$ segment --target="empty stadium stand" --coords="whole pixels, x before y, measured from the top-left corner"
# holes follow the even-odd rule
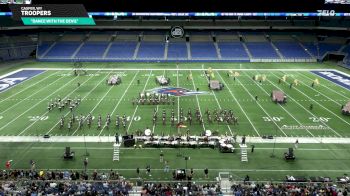
[[[28,34],[28,36],[24,35],[13,35],[7,36],[8,35],[3,35],[1,36],[0,37],[0,61],[4,61],[11,60],[28,58],[35,50],[38,44],[34,41],[32,39]]]
[[[112,31],[48,33],[39,35],[37,55],[38,60],[51,61],[71,61],[75,59],[90,61],[239,61],[244,62],[248,61],[257,62],[261,61],[266,62],[313,62],[330,52],[336,52],[349,53],[345,37],[341,37],[325,36],[321,41],[317,35],[311,34],[281,32],[247,32],[225,31],[191,31],[187,32],[185,37],[179,39],[170,37],[168,32],[155,30],[156,31]],[[2,56],[4,51],[0,50]]]

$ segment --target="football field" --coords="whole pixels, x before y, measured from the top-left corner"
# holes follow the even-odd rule
[[[350,138],[350,117],[342,114],[341,107],[350,101],[350,91],[338,81],[327,79],[327,74],[337,74],[348,78],[349,71],[326,65],[318,64],[309,65],[301,64],[229,64],[218,66],[211,64],[174,64],[141,66],[135,63],[113,64],[88,63],[83,67],[88,73],[74,77],[72,63],[44,63],[32,62],[21,66],[7,67],[0,70],[0,138],[17,138],[16,142],[2,140],[0,146],[0,157],[4,166],[6,160],[13,160],[13,168],[29,169],[28,160],[35,159],[39,168],[52,169],[82,169],[82,162],[85,153],[89,150],[91,163],[90,169],[107,170],[111,168],[117,169],[126,176],[132,178],[136,167],[143,168],[150,163],[156,174],[151,177],[143,176],[151,180],[167,180],[171,177],[162,173],[163,165],[159,163],[159,149],[121,149],[121,161],[117,163],[112,161],[113,148],[111,143],[103,143],[97,138],[109,136],[113,142],[115,134],[143,134],[145,129],[150,129],[154,135],[199,135],[210,129],[213,135],[229,135],[248,136],[248,142],[251,137],[276,136],[282,138]],[[296,162],[287,163],[282,158],[282,154],[294,143],[268,144],[256,143],[256,152],[249,154],[249,163],[241,163],[239,151],[233,154],[223,154],[211,149],[164,149],[166,158],[170,163],[172,169],[185,167],[185,162],[177,156],[180,152],[192,158],[187,167],[200,171],[207,167],[214,173],[210,173],[212,179],[221,171],[228,171],[243,178],[247,173],[257,179],[263,180],[280,179],[286,174],[303,175],[321,175],[340,176],[350,171],[348,144],[323,144],[321,139],[319,144],[300,144],[300,149],[296,150]],[[141,94],[154,94],[161,87],[154,81],[158,75],[170,78],[170,84],[161,89],[170,94],[170,103],[156,105],[148,104],[135,104],[131,102]],[[41,138],[45,135],[49,135],[53,138],[74,138],[72,136],[96,137],[95,142],[84,144],[83,141],[69,143],[29,142],[19,142],[18,136],[28,136]],[[197,109],[203,117],[203,125],[194,119],[191,125],[185,120],[185,128],[178,128],[169,121],[173,110],[177,124],[181,108],[186,116],[189,109],[194,114]],[[238,124],[217,121],[209,122],[205,111],[213,111],[231,110],[238,119]],[[67,108],[60,110],[56,107],[49,111],[48,104],[59,98],[64,101],[69,98],[73,100],[80,99],[80,103],[71,111]],[[212,68],[211,79],[220,81],[224,86],[221,91],[213,91],[208,88],[208,79],[205,72]],[[287,104],[277,104],[271,100],[271,93],[275,90],[284,92],[287,98]],[[62,155],[65,146],[70,146],[76,153],[76,161],[62,161]],[[94,117],[90,128],[86,125],[86,121],[80,129],[77,122],[81,116],[85,117],[90,113]],[[113,75],[119,75],[123,81],[120,85],[112,86],[106,84],[106,80]],[[164,110],[166,114],[165,126],[160,118],[153,124],[152,117],[154,110],[158,111],[158,118]],[[126,127],[115,125],[117,115],[126,116],[127,122]],[[77,118],[69,131],[67,123],[73,114]],[[108,128],[105,123],[107,114],[111,114],[111,124]],[[102,126],[98,128],[97,118],[101,114]],[[60,118],[66,119],[64,126],[60,127]],[[276,153],[276,158],[270,158],[270,153]],[[202,179],[204,175],[198,175],[198,179]],[[253,80],[257,75],[259,80]],[[236,76],[231,75],[236,72]]]
[[[191,135],[198,135],[209,129],[217,135],[226,134],[230,135],[265,136],[270,135],[284,137],[349,137],[349,130],[350,124],[349,117],[341,114],[341,107],[350,100],[350,91],[328,80],[318,76],[308,70],[234,70],[240,74],[235,77],[229,75],[230,69],[213,70],[212,80],[219,80],[225,87],[220,91],[213,91],[208,89],[208,80],[205,74],[206,69],[164,69],[158,68],[146,70],[138,69],[88,69],[86,75],[74,76],[71,69],[57,69],[45,70],[31,78],[1,93],[0,106],[0,134],[14,136],[30,136],[47,134],[53,136],[104,136],[113,135],[117,132],[121,134],[134,134],[138,131],[142,132],[147,128],[151,129],[153,134],[176,135],[189,131]],[[132,104],[133,100],[141,94],[153,94],[159,85],[155,81],[155,76],[165,76],[170,78],[170,84],[165,88],[170,95],[170,103],[154,105],[150,104]],[[203,117],[204,123],[193,120],[191,125],[185,122],[187,129],[179,129],[170,124],[170,114],[173,109],[177,121],[181,108],[186,115],[189,109],[194,113],[198,108]],[[213,113],[214,110],[231,110],[238,119],[238,125],[219,121],[210,123],[205,115],[206,111]],[[78,120],[74,123],[70,131],[66,124],[61,129],[59,121],[62,116],[66,121],[74,115],[77,119],[87,116],[90,112],[93,117],[91,128],[86,125],[78,129]],[[67,99],[78,99],[82,101],[71,112],[68,107],[60,110],[56,106],[50,112],[47,106],[58,98],[63,101]],[[271,99],[271,94],[273,90],[283,91],[287,97],[287,103],[283,105],[274,103]],[[154,109],[160,114],[163,110],[167,113],[166,125],[160,119],[153,125],[152,116]],[[105,81],[112,75],[119,75],[122,79],[122,84],[115,86],[108,86]],[[127,123],[125,128],[115,126],[115,120],[117,115],[121,116],[126,115]],[[107,113],[111,115],[112,122],[109,127],[105,126]],[[100,114],[102,118],[102,127],[97,129],[97,118]],[[197,91],[201,92],[194,95],[189,95],[181,91]],[[265,75],[266,79],[252,80],[257,75],[261,77]],[[311,85],[317,78],[320,84]],[[176,91],[180,91],[179,95],[171,96]],[[298,85],[289,86],[297,80]],[[192,79],[188,79],[188,75],[192,75]],[[27,71],[34,71],[27,67]],[[287,79],[282,81],[283,75]]]

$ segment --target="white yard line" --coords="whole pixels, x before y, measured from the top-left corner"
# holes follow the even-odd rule
[[[314,102],[326,110],[330,113],[332,114],[345,123],[349,125],[350,125],[350,123],[345,120],[344,119],[340,117],[336,114],[331,111],[318,102],[316,101],[312,98],[307,95],[303,92],[298,89],[299,88],[293,88],[295,89],[306,97],[307,97]],[[279,77],[272,73],[271,71],[271,74],[275,76],[277,78]]]
[[[78,78],[76,76],[75,78],[66,83],[47,96],[42,100],[38,102],[24,112],[22,113],[12,120],[5,125],[0,128],[0,132],[2,130],[10,124],[15,121],[20,117],[22,116],[29,111],[34,108],[42,102],[42,101],[47,99],[58,91],[72,82]],[[53,82],[48,85],[46,86],[48,86],[54,83],[55,82]],[[62,79],[61,77],[60,79]]]
[[[218,100],[214,91],[212,90],[211,89],[212,94],[213,94],[216,101],[218,105],[220,110],[222,110],[222,108]],[[232,136],[234,135],[229,125],[227,125],[228,128]],[[209,82],[210,82],[208,78],[205,74],[205,73],[204,71],[204,76],[209,84]]]
[[[139,72],[138,70],[136,74],[135,73],[133,78],[132,80],[129,84],[127,88],[125,90],[123,94],[114,108],[111,114],[110,113],[111,117],[112,117],[117,108],[123,99],[126,94],[128,90],[131,85],[132,83],[133,85],[134,80],[138,74]],[[98,136],[100,136],[105,128],[106,126],[106,124],[105,124],[102,129],[99,133]]]
[[[152,132],[153,134],[156,126],[156,121],[154,125],[153,123]],[[159,109],[159,104],[157,104],[156,109],[157,113]],[[165,74],[165,70],[164,70],[162,75],[164,76]]]
[[[7,108],[6,109],[6,110],[0,112],[0,114],[4,114],[6,112],[10,110],[14,107],[15,107],[24,101],[28,100],[33,96],[37,94],[43,90],[45,90],[49,85],[46,85],[48,86],[45,86],[34,93],[30,93],[30,96],[28,96],[20,101],[19,101]],[[52,84],[53,84],[58,80],[63,78],[57,78],[56,80],[50,83],[50,85]],[[11,97],[18,94],[19,93],[24,91],[22,89],[22,91],[19,92],[11,96]],[[5,98],[4,100],[0,101],[0,103],[5,100],[6,100]],[[27,88],[25,89],[24,90],[29,89]],[[30,87],[33,86],[32,84]],[[45,80],[47,78],[46,76]],[[8,96],[7,100],[9,98]],[[52,74],[53,75],[56,73]],[[52,75],[48,76],[49,77]],[[41,82],[40,80],[39,82]],[[42,101],[44,101],[43,99]]]
[[[57,73],[57,72],[54,73],[48,76],[33,84],[21,90],[2,100],[0,102],[1,103],[6,100],[15,96],[30,88],[31,88],[31,87],[36,85],[44,80],[45,80],[53,75]],[[37,76],[41,75],[42,74],[46,72],[43,72],[43,73],[35,75],[35,76],[29,79],[24,81],[24,82],[27,81],[28,81],[36,77]],[[5,90],[11,89],[9,88]],[[12,87],[14,87],[13,85]],[[2,91],[1,93],[3,93]]]
[[[307,170],[299,169],[294,169],[296,170],[288,169],[243,169],[239,168],[235,169],[227,168],[228,169],[222,168],[208,168],[209,171],[215,171],[236,172],[338,172],[342,173],[338,175],[342,175],[347,172],[350,172],[350,169],[345,170],[343,169],[338,169],[340,170],[334,169],[327,170],[321,169],[322,170],[314,169]],[[48,170],[48,169],[52,171],[56,170],[57,171],[61,171],[62,169],[63,168],[58,168],[54,169],[50,168],[36,168],[36,170]],[[133,171],[136,169],[132,168],[118,168],[115,170],[122,171]],[[152,168],[152,171],[164,171],[164,168]],[[100,168],[97,170],[102,171],[109,171],[112,169],[110,168]],[[193,168],[193,170],[198,171],[203,171],[204,168]],[[17,168],[17,170],[28,170],[28,168]],[[175,181],[167,181],[161,180],[161,181],[158,182],[174,182]],[[196,182],[208,182],[207,180],[203,181],[200,181],[196,180]],[[141,157],[145,159],[152,158],[154,157]],[[85,170],[83,169],[73,169],[76,171]],[[97,169],[95,169],[86,169],[89,171],[93,171]],[[153,182],[157,182],[159,181],[155,180],[148,180]],[[140,168],[140,171],[144,171],[147,169],[144,169]],[[129,160],[132,157],[128,157]],[[269,179],[268,182],[272,182]],[[136,156],[135,159],[137,158]],[[265,180],[260,180],[263,181]]]
[[[218,71],[216,71],[218,75],[221,79],[221,80],[227,88],[229,91],[231,95],[234,99],[237,104],[247,119],[253,128],[255,132],[256,132],[259,137],[260,137],[260,135],[258,131],[250,119],[246,113],[243,109],[242,107],[236,98],[227,84]]]
[[[177,96],[177,123],[181,122],[180,121],[180,96]],[[179,88],[179,69],[175,70],[177,71],[177,88]],[[180,133],[180,129],[178,126],[177,131],[179,135]],[[178,69],[178,66],[177,67]]]
[[[316,117],[316,116],[303,106],[297,101],[291,97],[291,96],[286,93],[285,94],[289,97],[287,98],[292,100],[301,107],[307,112],[314,117]],[[330,127],[325,123],[321,121],[319,122],[321,123],[325,126],[330,129],[337,135],[341,137],[343,136],[341,135],[332,128]],[[279,87],[274,84],[274,83],[267,79],[265,80],[267,81],[273,85],[274,86],[281,91],[284,91]]]
[[[108,77],[108,73],[106,77],[102,77],[104,78],[88,92],[82,99],[83,100],[85,100],[88,95],[93,91],[104,81],[106,80],[104,79]],[[50,129],[46,134],[52,133],[50,132],[53,131],[53,129],[59,124],[59,120],[55,125],[50,128]],[[75,90],[68,94],[65,98],[67,98],[69,96],[79,88],[76,88]],[[82,86],[92,78],[94,77],[90,77],[88,80],[84,81],[81,85]],[[72,112],[68,111],[63,117],[65,117]]]
[[[293,118],[299,125],[304,125],[299,121],[287,110],[280,104],[276,104],[278,105],[286,112],[287,112],[289,116]],[[268,96],[270,95],[265,89],[260,86],[262,85],[257,84],[257,86],[265,92]],[[304,129],[312,136],[315,137],[308,129]],[[246,76],[250,79],[252,78],[245,72],[244,72]]]
[[[132,118],[133,120],[136,113],[139,105],[138,103],[135,109],[129,124],[127,128],[126,134],[127,133],[128,133],[130,128],[133,121]],[[152,74],[152,70],[151,70],[148,77],[144,87],[142,91],[143,94],[146,88],[150,78]]]
[[[155,129],[156,123],[156,121],[154,125],[153,123],[152,132],[153,134]],[[157,103],[156,112],[158,112],[159,106],[158,108],[158,104]]]
[[[268,112],[263,108],[259,102],[260,101],[256,101],[256,103],[263,111],[271,120],[272,118]],[[252,99],[256,99],[254,97],[247,89],[240,81],[239,79],[235,80],[239,82],[244,89],[251,97]],[[276,128],[277,127],[286,137],[287,135],[274,120],[270,121],[274,124],[275,124]]]
[[[198,108],[200,113],[200,115],[202,118],[203,120],[203,118],[199,102],[198,95],[195,95],[197,103]],[[197,88],[196,88],[193,78],[195,77],[192,75],[192,71],[190,69],[190,73],[192,76],[192,82],[195,92]],[[201,122],[203,129],[203,131],[206,131],[204,123],[204,119],[202,123]]]
[[[347,99],[350,99],[350,98],[342,94],[335,90],[332,90],[334,89],[328,87],[328,86],[320,84],[322,86],[335,93]],[[314,80],[310,78],[310,77],[299,72],[298,71],[298,75],[302,75],[301,76],[310,80],[312,81]],[[325,80],[330,81],[322,77],[319,77]],[[339,86],[338,84],[337,86]]]
[[[348,151],[348,149],[344,148],[343,149],[323,148],[303,148],[299,147],[298,146],[297,151]],[[75,150],[83,150],[87,149],[92,150],[111,150],[115,148],[111,147],[82,147],[74,146],[76,147],[71,147]],[[271,149],[280,150],[286,150],[286,148],[278,147],[273,148],[271,147],[255,147],[256,150],[273,150]],[[30,148],[32,150],[47,150],[49,149],[45,146],[35,146]],[[2,147],[3,151],[4,149],[19,150],[17,149],[25,150],[29,148],[27,147],[10,147],[6,148]],[[142,150],[157,151],[159,151],[159,148],[142,148]],[[62,147],[50,147],[49,150],[62,150]],[[135,149],[134,148],[130,148],[122,147],[119,149],[126,150],[135,151]],[[167,147],[169,148],[163,148],[161,149],[172,150],[178,150],[177,148],[173,148]],[[200,150],[208,150],[212,151],[212,149],[210,148],[203,148]]]
[[[111,85],[107,91],[103,96],[93,108],[89,113],[92,113],[99,105],[107,95],[112,89],[114,87],[112,84],[112,87]],[[109,72],[106,77],[104,77],[104,79],[100,81],[100,82],[96,87],[95,85],[95,89],[101,82],[105,81],[105,78],[106,78],[112,73],[110,72]],[[72,137],[79,129],[79,128],[78,126],[72,134]],[[86,117],[84,120],[84,123],[87,119]]]
[[[0,142],[8,143],[11,142],[31,142],[50,143],[54,142],[61,143],[72,143],[93,142],[99,142],[108,143],[115,142],[114,137],[106,136],[99,136],[101,137],[93,136],[68,136],[70,135],[62,136],[52,136],[49,138],[37,137],[39,136],[0,136]],[[350,145],[350,137],[291,137],[276,137],[273,139],[264,139],[260,137],[247,137],[248,143],[257,144],[271,144],[275,143],[286,144],[294,144],[297,138],[300,144],[339,144]],[[240,141],[241,137],[242,136],[238,136],[236,141]]]

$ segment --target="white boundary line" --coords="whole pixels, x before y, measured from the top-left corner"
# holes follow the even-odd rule
[[[300,147],[296,150],[299,151],[348,151],[348,149],[344,148],[341,149],[339,148],[334,149],[330,148],[300,148]],[[83,150],[87,149],[92,150],[112,150],[115,148],[111,147],[80,147],[74,146],[76,147],[71,147],[75,150]],[[255,147],[256,150],[274,150],[272,149],[279,150],[285,150],[288,148],[284,147],[285,148],[279,147],[274,147],[276,148],[268,147]],[[49,149],[45,146],[35,146],[30,148],[32,149],[30,150],[45,150]],[[7,147],[1,149],[13,149],[17,150],[22,149],[27,149],[28,147]],[[159,151],[159,148],[142,148],[142,150]],[[50,147],[49,150],[62,150],[62,147]],[[135,149],[133,148],[128,148],[122,147],[119,149],[126,150],[135,151]],[[166,147],[168,148],[162,148],[162,149],[171,151],[172,150],[178,150],[178,148],[172,148]],[[212,149],[210,148],[201,148],[201,150],[205,150],[212,151]]]
[[[231,95],[234,99],[237,104],[245,116],[252,126],[254,130],[260,138],[260,135],[258,131],[248,116],[245,111],[244,111],[242,107],[236,98],[227,84],[218,71],[216,71],[218,75],[221,79],[221,80],[225,85],[229,91]]]
[[[39,136],[0,136],[0,142],[8,143],[11,142],[29,142],[50,143],[54,142],[59,143],[81,143],[85,141],[95,143],[101,142],[110,143],[115,142],[114,137],[106,136],[96,137],[98,136],[71,136],[67,135],[63,136],[53,136],[49,138],[37,137]],[[264,139],[260,137],[248,137],[248,142],[254,144],[271,144],[275,143],[284,144],[294,144],[297,138],[300,144],[343,144],[350,145],[350,137],[291,137],[276,137],[273,139]],[[238,135],[237,140],[239,141],[242,137]]]
[[[112,111],[112,113],[110,115],[112,118],[115,111],[121,102],[129,88],[133,83],[136,77],[139,73],[139,71],[135,74],[134,75],[134,76],[132,80],[124,91],[123,95],[121,97],[118,101],[118,102]],[[106,124],[105,124],[98,135],[99,136],[101,135],[103,131],[106,126]],[[132,118],[131,120],[133,120]]]
[[[126,133],[128,133],[134,118],[138,108],[139,104],[137,104],[137,105],[131,119],[126,131]],[[151,70],[148,77],[144,87],[142,91],[142,93],[144,93],[150,78],[152,74],[152,71],[154,70]]]
[[[108,77],[108,73],[106,77],[103,77],[103,80],[99,82],[96,86],[89,91],[82,99],[83,100],[95,89],[96,89],[99,84],[103,81],[104,81],[105,78]],[[54,126],[50,128],[50,130],[45,134],[49,134],[59,123],[59,120]],[[71,95],[74,92],[78,89],[80,88],[77,88],[75,89],[67,95],[66,95],[64,99]],[[89,77],[88,79],[81,84],[81,86],[85,84],[87,82],[92,78],[94,77]],[[72,112],[68,111],[63,117],[65,117]],[[96,73],[98,73],[97,71]]]
[[[288,98],[292,100],[305,110],[307,112],[314,117],[316,117],[315,115],[308,110],[297,101],[291,96],[286,93],[284,94],[288,95]],[[328,125],[321,121],[320,121],[321,123],[330,129],[337,135],[341,137],[344,137],[341,135],[332,128],[328,126]],[[272,82],[268,79],[266,80],[278,89],[282,91],[284,91],[279,87],[277,86]],[[278,77],[274,75],[277,79]]]
[[[307,170],[301,170],[295,169],[297,170],[278,169],[274,170],[270,169],[236,169],[212,168],[208,168],[209,171],[218,171],[239,172],[344,172],[342,173],[350,172],[350,169],[346,170],[335,170],[337,169],[329,170],[325,170],[323,169],[319,170],[315,169]],[[102,171],[110,171],[111,169],[121,171],[135,171],[135,169],[125,168],[100,168],[97,170]],[[36,168],[36,170],[43,170],[60,171],[63,169],[61,168],[55,169],[49,168]],[[153,168],[150,170],[155,171],[164,171],[164,168]],[[203,168],[193,168],[193,170],[198,171],[202,171],[205,169]],[[72,169],[75,171],[80,171],[85,169],[76,168],[78,169]],[[20,169],[22,168],[15,168],[18,170],[28,170],[28,168]],[[157,182],[159,181],[155,180],[149,179],[151,180],[144,180],[147,181]],[[95,169],[86,169],[89,171],[93,171],[97,169]],[[147,169],[140,168],[140,171],[144,171]],[[201,182],[201,181],[195,180],[197,182]],[[165,182],[162,179],[161,182]],[[173,181],[168,181],[171,182],[175,182]],[[209,182],[207,181],[203,181],[204,182]],[[265,180],[260,180],[263,181]],[[274,182],[276,181],[271,181]]]
[[[293,118],[299,125],[304,125],[299,121],[286,109],[280,104],[276,104],[281,108],[286,112],[287,112],[289,116]],[[256,84],[260,89],[262,89],[269,97],[269,93],[262,87],[260,86],[262,85]],[[311,136],[316,137],[307,129],[305,129]],[[251,78],[245,71],[244,73],[250,80]],[[254,82],[256,83],[255,80]]]
[[[0,131],[2,130],[10,124],[26,113],[35,107],[40,103],[47,99],[47,98],[51,96],[61,89],[62,88],[69,84],[77,78],[75,78],[73,79],[61,86],[61,87],[57,89],[49,95],[40,101],[38,102],[34,105],[22,113],[12,120],[2,127],[1,126]],[[48,85],[46,87],[54,83],[53,81],[52,83],[51,83]],[[64,78],[62,77],[63,78],[58,78],[58,80]]]
[[[9,76],[19,72],[23,70],[24,69],[19,69],[14,71],[13,71],[0,76],[0,79],[2,79]],[[39,69],[42,70],[44,69]]]
[[[300,68],[296,69],[265,69],[247,68],[240,68],[234,70],[249,71],[255,71],[253,70],[266,71],[335,71],[342,74],[347,75],[350,77],[350,75],[335,69],[304,69]],[[136,70],[145,71],[162,71],[165,69],[163,68],[85,68],[85,70],[97,70],[95,71],[101,70],[112,71],[116,70],[127,71],[138,71]],[[33,67],[35,68],[23,68],[20,70],[73,70],[70,68],[48,68],[42,69],[44,68],[37,68]],[[188,68],[170,68],[165,70],[169,71],[186,70],[190,71],[190,70],[194,71],[198,70],[199,71],[204,71],[207,69],[197,68],[192,69]],[[228,71],[233,69],[231,68],[225,68],[217,69],[213,68],[212,70],[217,71]]]
[[[206,130],[204,123],[203,117],[201,110],[200,103],[199,105],[198,95],[195,95],[197,103],[198,108],[202,119],[203,121],[201,124],[202,124],[203,130],[203,131],[207,131]],[[196,91],[196,87],[194,81],[193,77],[194,79],[194,77],[192,73],[192,70],[190,70],[190,74],[191,74],[193,78],[192,79],[192,83],[195,91]]]
[[[214,95],[214,99],[215,99],[218,105],[220,110],[222,110],[222,108],[218,100],[214,91],[215,90],[211,90],[212,94]],[[227,124],[227,126],[231,134],[232,137],[233,135],[233,133],[231,129],[229,124]],[[209,80],[204,71],[204,76],[206,79],[209,85],[210,80],[209,82]]]

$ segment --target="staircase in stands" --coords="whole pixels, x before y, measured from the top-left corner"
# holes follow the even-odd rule
[[[113,161],[119,161],[120,159],[120,143],[117,144],[116,142],[113,146],[113,150],[114,148],[113,153]]]
[[[240,145],[241,153],[241,161],[244,162],[248,162],[247,146],[246,144],[245,144],[240,144],[239,147]]]

